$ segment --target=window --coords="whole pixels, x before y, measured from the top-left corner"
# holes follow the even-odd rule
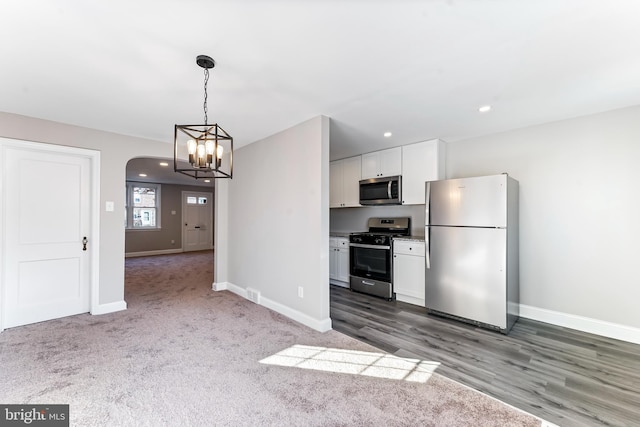
[[[155,229],[160,228],[160,184],[138,183],[128,182],[126,188],[125,215],[125,227],[128,229]]]
[[[191,204],[206,205],[208,200],[207,197],[202,197],[188,196],[187,199],[187,204]]]

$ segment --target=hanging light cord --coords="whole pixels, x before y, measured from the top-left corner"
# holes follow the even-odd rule
[[[209,70],[205,66],[204,71],[204,77],[205,75],[204,82],[204,124],[207,125],[208,123],[208,113],[207,100],[208,96],[207,91],[207,85],[209,77]]]

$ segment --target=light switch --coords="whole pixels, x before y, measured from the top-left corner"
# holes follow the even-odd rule
[[[114,210],[114,202],[112,201],[107,201],[105,204],[105,210],[108,212],[113,212]]]
[[[174,210],[172,210],[171,213],[172,215],[176,215],[176,211]]]

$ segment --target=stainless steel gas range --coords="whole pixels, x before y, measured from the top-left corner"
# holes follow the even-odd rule
[[[392,300],[394,296],[392,277],[392,241],[393,237],[406,236],[410,235],[410,218],[405,216],[400,218],[369,218],[368,223],[368,232],[354,233],[349,235],[350,249],[350,286],[352,290],[377,296]]]

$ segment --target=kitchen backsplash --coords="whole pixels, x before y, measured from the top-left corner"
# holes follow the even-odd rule
[[[397,206],[380,206],[330,209],[330,231],[335,232],[348,232],[367,231],[367,222],[370,217],[411,217],[411,235],[416,236],[424,236],[425,212],[425,205],[417,205],[403,206],[399,205]]]

